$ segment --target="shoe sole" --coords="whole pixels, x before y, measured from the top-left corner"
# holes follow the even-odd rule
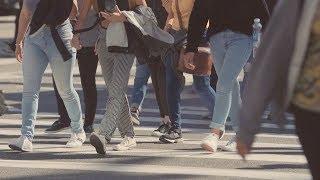
[[[14,145],[9,145],[9,149],[10,148],[13,150],[23,152],[32,152],[30,151],[26,151],[22,149],[21,148]]]
[[[179,144],[184,142],[184,140],[182,138],[180,139],[171,140],[163,138],[159,138],[160,142],[162,142],[168,144]]]
[[[153,131],[151,134],[151,136],[156,137],[161,137],[161,136],[165,134],[163,133],[162,133],[155,131],[157,132]]]
[[[130,150],[136,147],[138,145],[134,144],[136,145],[133,145],[129,147],[127,148],[129,149],[124,149],[120,150],[115,148],[112,149],[115,151],[125,151]]]
[[[101,142],[99,138],[94,135],[91,135],[90,138],[90,144],[94,147],[95,147],[97,153],[103,155],[107,154],[106,153],[105,147]]]
[[[65,127],[67,128],[63,128],[59,130],[53,131],[45,131],[46,134],[53,134],[66,130],[71,128],[69,127]]]
[[[204,150],[214,153],[215,152],[213,148],[206,144],[201,144],[201,146]]]
[[[222,150],[220,151],[229,152],[236,152],[236,149],[232,148],[229,148],[223,145],[219,146],[218,145],[218,149]]]

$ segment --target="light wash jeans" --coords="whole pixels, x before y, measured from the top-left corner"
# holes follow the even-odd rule
[[[134,85],[131,100],[131,107],[139,108],[139,110],[141,110],[143,102],[147,92],[148,85],[148,81],[151,75],[151,73],[147,64],[140,65],[137,61],[136,66],[136,72],[134,81]]]
[[[34,129],[38,108],[39,93],[42,77],[48,64],[50,64],[59,94],[63,100],[71,121],[71,128],[74,133],[78,133],[83,131],[83,127],[81,107],[79,97],[73,86],[73,68],[76,58],[76,49],[72,47],[70,41],[72,38],[72,30],[70,22],[68,20],[57,28],[62,39],[67,48],[72,55],[71,59],[65,62],[62,57],[57,48],[51,35],[50,29],[46,26],[44,26],[35,33],[26,37],[24,44],[24,56],[22,65],[23,75],[23,88],[22,111],[22,123],[21,134],[32,140],[34,136]]]
[[[209,127],[212,128],[219,129],[224,132],[225,130],[225,123],[228,116],[229,115],[231,119],[233,129],[237,132],[238,128],[238,121],[237,116],[242,102],[240,94],[240,86],[239,82],[237,78],[250,56],[253,46],[253,42],[252,37],[244,34],[238,33],[228,30],[227,30],[212,36],[210,39],[211,50],[215,61],[214,65],[218,76],[218,80],[216,94],[216,98],[212,122]]]
[[[213,110],[214,112],[215,98],[215,92],[213,88],[211,87],[210,82],[210,76],[195,76],[194,74],[193,78],[194,82],[193,85],[199,96],[201,100],[209,111],[209,116],[212,116]]]

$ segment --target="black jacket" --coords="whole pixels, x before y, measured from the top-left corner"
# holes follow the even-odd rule
[[[189,26],[187,52],[195,52],[201,40],[201,38],[204,33],[206,25],[209,20],[210,25],[207,36],[211,36],[227,29],[249,35],[253,34],[252,33],[252,25],[255,18],[260,18],[264,27],[269,17],[267,10],[263,3],[263,0],[196,0],[194,6],[190,19]]]

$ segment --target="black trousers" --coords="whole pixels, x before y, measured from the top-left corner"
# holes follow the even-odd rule
[[[155,92],[157,103],[159,107],[160,115],[163,119],[165,116],[169,116],[168,103],[167,104],[166,85],[165,66],[163,62],[159,56],[152,61],[149,61],[147,64],[150,69],[152,82]]]
[[[296,118],[296,130],[303,149],[309,165],[310,170],[314,180],[320,180],[320,148],[319,137],[320,117],[320,113],[316,113],[304,110],[295,106],[293,106],[292,110]]]
[[[97,94],[96,83],[95,79],[98,62],[98,57],[95,55],[93,47],[84,47],[79,51],[77,56],[78,58],[78,62],[80,74],[81,82],[83,90],[85,107],[85,119],[84,126],[88,126],[93,124],[96,112],[97,104]],[[57,101],[58,108],[58,112],[60,116],[59,120],[63,123],[67,125],[70,125],[71,120],[70,119],[61,97],[60,96],[58,92],[53,78],[54,89]]]

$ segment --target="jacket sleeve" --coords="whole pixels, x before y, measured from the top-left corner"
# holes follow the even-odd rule
[[[261,116],[264,111],[267,104],[272,100],[280,97],[277,95],[281,94],[283,89],[286,89],[288,65],[290,61],[294,47],[297,25],[299,18],[299,9],[298,0],[283,0],[275,10],[273,15],[262,39],[262,42],[259,49],[251,72],[249,78],[248,83],[245,88],[242,108],[239,115],[239,120],[240,124],[239,131],[237,134],[239,140],[249,146],[250,148],[254,140],[254,136],[259,132],[261,123]],[[289,14],[291,18],[286,18]]]
[[[198,47],[203,37],[205,30],[205,28],[208,22],[209,16],[208,18],[207,6],[209,5],[207,2],[212,0],[196,0],[190,17],[189,24],[187,40],[187,45],[186,52],[197,52]]]

